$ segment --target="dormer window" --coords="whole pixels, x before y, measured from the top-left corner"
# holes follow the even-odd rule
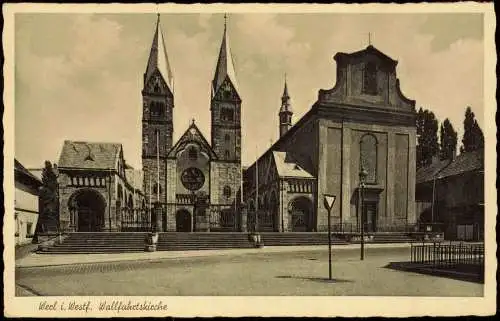
[[[364,68],[363,75],[363,92],[364,94],[373,95],[377,95],[377,66],[372,62],[367,62]]]

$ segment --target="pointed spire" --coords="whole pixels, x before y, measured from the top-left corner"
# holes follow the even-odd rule
[[[284,91],[282,97],[283,98],[289,98],[288,90],[287,85],[287,83],[286,72],[284,78],[285,79],[284,86]]]
[[[213,81],[212,86],[212,97],[214,96],[221,86],[226,78],[227,76],[238,93],[239,90],[235,72],[233,59],[230,48],[229,44],[229,40],[227,34],[227,13],[224,16],[224,27],[223,36],[218,59]]]
[[[144,81],[146,82],[153,73],[158,70],[169,88],[173,93],[173,76],[167,53],[164,40],[163,34],[160,23],[160,15],[158,12],[157,16],[156,27],[152,45],[145,74]]]
[[[281,96],[282,103],[280,111],[280,113],[283,112],[292,112],[290,101],[290,96],[289,96],[287,83],[286,72],[285,74],[284,89],[282,97]]]

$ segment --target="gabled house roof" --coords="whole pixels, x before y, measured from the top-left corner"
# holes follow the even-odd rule
[[[122,145],[118,143],[92,142],[71,141],[66,140],[64,143],[58,164],[58,168],[68,168],[91,169],[116,169],[117,160],[120,156],[122,149]]]
[[[27,169],[16,159],[14,159],[14,169],[15,179],[16,181],[21,180],[25,184],[29,184],[29,186],[35,190],[42,186],[42,180],[34,175]]]
[[[453,160],[443,160],[437,161],[428,166],[418,169],[416,175],[416,184],[432,181],[435,178],[440,179],[457,175],[467,172],[480,171],[484,170],[484,149],[463,153],[462,153]]]
[[[484,149],[473,151],[471,152],[463,153],[457,156],[456,159],[443,169],[439,174],[439,178],[449,177],[461,174],[466,172],[479,171],[484,170]]]

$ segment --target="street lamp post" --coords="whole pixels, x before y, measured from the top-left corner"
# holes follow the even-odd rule
[[[361,244],[360,252],[361,250],[360,256],[360,260],[364,260],[364,207],[364,194],[365,180],[368,174],[366,170],[365,170],[362,166],[359,174],[361,195],[360,214],[361,220],[360,218],[361,224],[361,239],[360,246]]]

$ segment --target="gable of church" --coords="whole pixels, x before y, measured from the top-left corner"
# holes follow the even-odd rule
[[[347,104],[356,106],[382,108],[405,112],[409,112],[414,111],[415,101],[405,97],[401,91],[399,80],[396,74],[396,70],[397,62],[374,47],[370,45],[366,49],[349,54],[345,53],[337,53],[334,57],[337,63],[337,79],[334,88],[327,90],[320,90],[319,95],[319,102],[326,103],[330,103]]]
[[[211,160],[216,160],[217,156],[201,132],[194,123],[185,131],[185,132],[180,138],[171,150],[169,151],[168,156],[170,158],[176,158],[178,154],[182,151],[186,149],[186,146],[193,143],[199,146],[200,152],[204,152]]]

